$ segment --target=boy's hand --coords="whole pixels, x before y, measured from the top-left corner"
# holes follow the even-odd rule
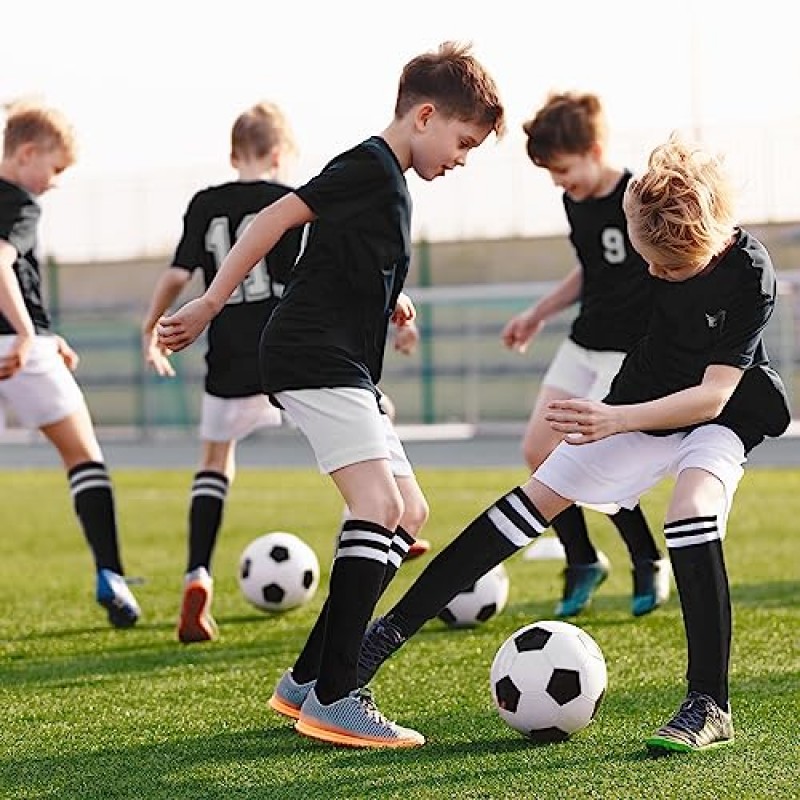
[[[177,352],[189,346],[201,335],[217,311],[203,296],[189,302],[172,315],[161,317],[157,325],[157,342],[163,353]]]
[[[420,337],[419,331],[415,323],[412,321],[404,325],[396,328],[395,332],[393,345],[395,350],[405,355],[412,355],[416,349]]]
[[[524,353],[530,342],[544,327],[545,322],[533,316],[530,311],[525,311],[513,317],[504,327],[500,337],[507,348],[516,350],[520,353]]]
[[[398,297],[391,319],[392,323],[396,325],[400,328],[409,324],[416,318],[416,310],[410,297],[401,291]]]
[[[22,369],[27,361],[29,353],[34,341],[34,336],[25,334],[18,334],[15,338],[9,351],[4,356],[0,357],[0,380],[8,379],[14,375]]]
[[[80,359],[78,355],[62,336],[57,336],[55,337],[57,344],[57,351],[66,366],[70,371],[74,371],[77,367]]]
[[[582,444],[599,440],[614,434],[626,431],[624,407],[609,405],[602,402],[584,399],[569,399],[550,403],[545,418],[552,429],[564,434],[564,441],[570,444]]]
[[[153,369],[157,375],[164,377],[171,377],[175,376],[175,371],[168,358],[171,352],[160,345],[157,339],[157,333],[155,329],[142,332],[142,347],[145,364]]]

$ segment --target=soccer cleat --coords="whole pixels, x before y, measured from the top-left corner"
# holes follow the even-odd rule
[[[123,576],[118,574],[107,568],[98,571],[96,579],[96,600],[107,612],[110,623],[116,628],[127,628],[135,625],[141,614],[140,608],[134,596],[130,590]]]
[[[602,552],[598,551],[598,561],[588,564],[568,565],[564,571],[564,587],[561,601],[556,605],[555,616],[561,618],[575,616],[579,614],[589,606],[594,592],[607,579],[610,569],[608,559]]]
[[[656,731],[654,735],[646,740],[647,749],[656,754],[664,754],[668,752],[694,752],[730,743],[735,739],[730,706],[727,711],[720,708],[713,698],[706,694],[691,691],[671,720]]]
[[[301,709],[299,718],[295,724],[296,730],[306,736],[340,746],[383,748],[404,748],[420,746],[425,742],[424,736],[414,730],[402,727],[384,717],[375,704],[370,689],[360,688],[352,691],[343,698],[324,706],[317,698],[315,689],[311,689]]]
[[[377,617],[368,627],[363,638],[360,650],[357,668],[357,679],[359,686],[365,686],[370,682],[382,663],[404,644],[407,639],[397,627],[385,617]]]
[[[217,638],[218,634],[217,625],[210,612],[210,608],[213,595],[213,581],[205,567],[199,567],[187,574],[185,578],[181,608],[177,632],[179,641],[185,644],[209,641]]]
[[[429,552],[431,548],[431,544],[429,540],[423,539],[415,539],[413,543],[410,546],[406,556],[407,560],[413,559],[423,555]]]
[[[637,617],[645,615],[664,604],[669,597],[670,591],[670,564],[668,559],[638,561],[634,564],[633,573],[633,583],[632,614]]]
[[[299,716],[301,707],[309,693],[315,685],[315,680],[300,684],[294,680],[291,669],[285,671],[268,702],[269,706],[278,713],[296,720]]]

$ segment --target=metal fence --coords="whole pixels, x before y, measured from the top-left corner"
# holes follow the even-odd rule
[[[416,353],[406,357],[388,346],[382,388],[394,399],[400,424],[521,422],[527,418],[543,375],[575,314],[568,310],[549,323],[523,356],[505,349],[499,337],[506,320],[549,291],[550,283],[517,283],[511,284],[413,289],[422,336]],[[84,314],[63,316],[59,327],[82,357],[77,374],[98,427],[123,430],[134,439],[144,439],[160,430],[181,429],[193,432],[198,422],[205,366],[202,340],[172,358],[177,374],[175,378],[160,378],[148,372],[142,364],[138,318],[132,312],[101,316]],[[781,281],[780,300],[768,333],[767,347],[794,400],[800,397],[800,277]]]

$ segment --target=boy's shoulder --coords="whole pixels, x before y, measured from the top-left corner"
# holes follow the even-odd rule
[[[21,187],[4,179],[0,179],[0,218],[11,223],[15,221],[24,220],[35,223],[41,215],[41,207],[35,197]]]
[[[264,180],[243,181],[233,180],[211,185],[197,191],[192,197],[189,203],[189,208],[194,209],[223,206],[239,199],[255,198],[265,202],[271,202],[292,191],[292,187],[279,182]]]

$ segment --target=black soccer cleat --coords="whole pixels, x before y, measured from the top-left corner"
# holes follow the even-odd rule
[[[385,617],[378,617],[369,625],[362,641],[357,668],[357,679],[359,687],[364,687],[370,682],[382,663],[404,644],[407,639],[402,633],[399,628]]]
[[[647,749],[657,755],[673,752],[695,752],[730,743],[734,740],[734,732],[731,711],[720,708],[714,699],[707,694],[691,691],[687,696],[672,719],[646,740]]]

